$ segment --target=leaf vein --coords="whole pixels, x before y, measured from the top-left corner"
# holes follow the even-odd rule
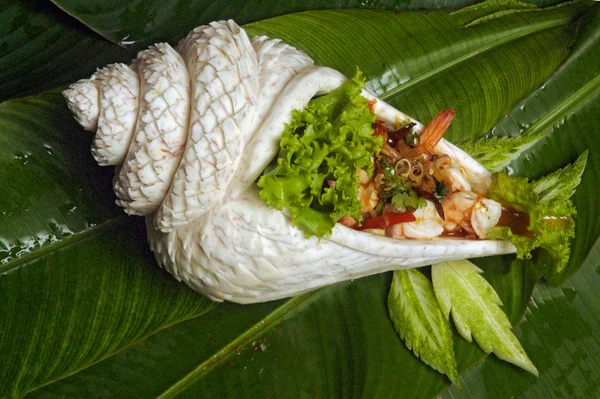
[[[521,31],[517,31],[501,39],[492,42],[437,67],[425,73],[410,80],[404,84],[399,85],[395,88],[381,94],[380,97],[383,100],[387,100],[407,90],[412,87],[430,79],[435,76],[475,57],[480,54],[493,49],[498,46],[503,45],[541,31],[561,26],[568,22],[568,19],[559,19],[548,21],[527,28]]]

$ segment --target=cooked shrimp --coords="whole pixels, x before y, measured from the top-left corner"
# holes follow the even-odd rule
[[[482,198],[476,193],[469,191],[459,191],[448,195],[442,204],[445,213],[444,229],[449,232],[452,232],[462,228],[468,233],[476,234],[481,239],[485,238],[489,229],[497,224],[500,218],[501,212],[501,205],[497,202],[490,199]]]
[[[451,188],[451,191],[471,191],[471,186],[465,175],[460,168],[460,166],[457,161],[447,155],[443,155],[436,158],[433,162],[433,167],[434,175],[437,180],[442,181]]]
[[[462,228],[470,233],[474,233],[470,223],[472,209],[478,199],[478,195],[470,191],[457,191],[448,195],[442,203],[445,217],[444,226],[445,230],[451,232]]]
[[[423,239],[431,239],[441,235],[444,231],[443,222],[438,214],[434,204],[430,201],[427,201],[427,205],[416,210],[413,214],[417,220],[413,222],[403,223],[397,224],[389,228],[386,234],[394,238]]]
[[[502,207],[500,203],[490,199],[483,199],[476,202],[473,208],[471,219],[471,225],[480,239],[485,238],[490,228],[496,226],[500,219],[502,212]]]
[[[351,216],[346,215],[344,216],[343,216],[336,222],[350,228],[355,228],[358,226],[358,222],[353,218]]]

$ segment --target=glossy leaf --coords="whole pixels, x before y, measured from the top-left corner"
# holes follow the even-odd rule
[[[61,15],[60,11],[51,4],[21,0],[0,0],[0,101],[16,97],[32,94],[61,85],[73,82],[94,72],[97,67],[109,62],[128,61],[135,56],[134,52],[115,46],[105,40],[99,40],[100,36],[87,30],[75,20]]]
[[[266,1],[228,0],[202,0],[198,1],[180,0],[134,0],[125,2],[117,0],[89,0],[84,2],[76,0],[51,0],[59,7],[114,43],[140,50],[158,41],[167,41],[175,44],[189,31],[198,26],[209,23],[214,20],[233,19],[240,25],[286,14],[310,10],[356,8],[390,10],[446,7],[459,8],[475,3],[474,0],[454,0],[451,5],[444,1],[410,0],[403,1],[387,0],[376,2],[368,2],[353,0],[336,0],[325,2],[317,0],[270,0]]]
[[[203,317],[164,330],[118,355],[66,379],[50,385],[35,393],[40,397],[58,397],[66,391],[77,397],[100,397],[103,393],[87,385],[86,381],[93,381],[100,386],[108,386],[116,397],[125,397],[143,380],[143,397],[288,397],[292,391],[294,397],[433,397],[447,385],[447,378],[423,364],[402,343],[387,316],[386,301],[391,276],[384,274],[349,283],[341,283],[291,300],[270,304],[243,306],[225,304]],[[143,366],[139,373],[140,364],[160,365],[164,362],[166,366],[157,368]],[[246,339],[258,329],[259,334]],[[242,313],[245,320],[236,322]],[[280,322],[272,323],[273,318],[280,318]],[[240,345],[249,340],[247,348]],[[412,381],[409,385],[398,381]]]
[[[553,396],[594,397],[599,395],[600,359],[597,333],[600,327],[600,308],[597,304],[600,279],[600,243],[597,239],[598,223],[597,207],[598,201],[597,183],[600,172],[597,157],[590,156],[580,185],[573,198],[578,211],[576,237],[568,274],[552,282],[561,284],[583,262],[583,266],[562,288],[552,288],[542,283],[536,292],[523,320],[515,328],[515,333],[540,371],[540,379],[520,373],[515,369],[502,368],[497,360],[489,359],[475,367],[463,376],[463,390],[450,389],[442,396],[451,398],[494,397],[548,397]],[[587,16],[590,21],[580,33],[568,59],[546,83],[517,105],[507,117],[502,119],[491,133],[497,135],[518,132],[542,131],[547,137],[540,147],[534,147],[524,157],[510,165],[511,171],[533,178],[541,176],[557,166],[555,159],[575,160],[575,154],[589,148],[592,154],[597,153],[598,127],[600,123],[600,106],[598,84],[599,70],[590,65],[600,65],[600,17],[597,5]],[[541,256],[536,263],[543,266],[545,259]],[[505,380],[510,380],[512,384],[501,384]],[[529,268],[530,273],[537,273]]]
[[[0,179],[2,186],[0,225],[0,326],[0,367],[3,371],[0,381],[0,391],[7,394],[29,391],[77,371],[105,358],[162,328],[202,314],[213,306],[211,302],[182,287],[158,269],[146,243],[143,220],[126,217],[114,204],[109,184],[98,184],[98,180],[108,183],[111,170],[102,170],[89,158],[90,134],[79,132],[59,92],[49,92],[35,97],[0,103]]]
[[[448,384],[446,378],[425,366],[404,346],[387,317],[386,298],[390,280],[389,275],[379,275],[349,283],[341,283],[305,296],[300,300],[245,306],[224,304],[205,316],[166,329],[112,357],[72,376],[47,386],[33,393],[32,397],[49,398],[59,397],[66,392],[78,397],[100,397],[108,392],[117,397],[130,397],[138,393],[143,397],[155,397],[175,386],[186,389],[183,393],[193,397],[265,397],[286,396],[293,392],[298,396],[323,396],[404,397],[411,398],[434,397]],[[513,297],[519,290],[512,281],[526,281],[527,269],[510,266],[510,261],[498,267],[489,258],[486,273],[496,276],[506,311],[516,320],[522,309],[513,312],[511,297],[522,304],[522,300]],[[460,372],[482,359],[482,352],[459,338],[455,342]],[[271,325],[269,313],[285,311],[286,315],[280,323]],[[248,340],[246,335],[260,329],[260,334]],[[530,291],[524,286],[522,293],[529,299]],[[247,348],[240,345],[245,341],[251,341]],[[221,361],[212,363],[215,355]]]
[[[63,240],[105,223],[115,223],[124,217],[113,203],[113,195],[109,187],[97,184],[98,179],[105,180],[110,179],[111,171],[96,166],[86,151],[92,141],[90,135],[79,131],[58,91],[54,91],[23,99],[0,103],[0,131],[2,143],[0,150],[0,179],[4,193],[0,198],[0,228],[2,264],[1,271],[7,271],[33,251],[52,244],[59,245]]]
[[[494,135],[543,134],[545,138],[507,167],[510,172],[517,175],[536,179],[575,161],[580,154],[589,149],[590,153],[581,183],[572,199],[580,217],[577,219],[571,259],[564,272],[557,275],[551,275],[550,261],[541,255],[536,263],[545,273],[551,284],[556,285],[563,284],[580,266],[586,258],[598,236],[600,228],[600,214],[595,210],[600,202],[600,192],[597,188],[597,183],[600,179],[600,160],[595,155],[598,143],[598,126],[600,126],[600,76],[598,68],[600,61],[600,5],[595,5],[582,19],[583,27],[578,39],[574,44],[570,56],[548,80],[519,103],[506,117],[502,118],[489,134]]]
[[[539,10],[524,6],[511,14],[497,13],[502,7],[496,4],[481,3],[475,6],[477,13],[451,12],[447,10],[425,13],[386,13],[374,11],[326,11],[285,16],[249,25],[249,33],[278,37],[304,50],[315,59],[316,63],[329,66],[351,76],[357,64],[368,78],[367,89],[406,113],[421,121],[429,121],[441,110],[451,108],[456,109],[456,115],[445,137],[456,142],[476,137],[490,129],[500,117],[506,114],[518,100],[542,83],[568,54],[568,49],[575,37],[574,25],[570,23],[581,11],[577,6],[559,7],[547,10]],[[464,26],[483,15],[493,15],[491,20],[469,27]],[[339,45],[351,39],[353,45]],[[434,92],[425,87],[438,87]],[[514,73],[516,64],[521,73]]]
[[[508,165],[519,157],[525,151],[537,143],[543,137],[543,133],[531,136],[527,135],[511,136],[498,136],[482,137],[461,142],[460,148],[471,156],[491,172],[498,172],[504,170]]]
[[[14,270],[29,273],[6,291],[1,284],[16,271],[0,276],[0,301],[29,316],[25,320],[12,316],[10,330],[18,330],[25,342],[36,344],[44,337],[43,344],[81,357],[76,370],[67,356],[42,356],[38,366],[23,368],[21,345],[5,332],[0,343],[3,357],[21,378],[0,380],[18,391],[36,388],[29,396],[50,397],[153,397],[173,393],[193,397],[245,397],[298,396],[433,397],[447,386],[446,378],[424,366],[404,347],[391,326],[385,306],[389,276],[382,275],[330,287],[296,299],[254,306],[221,305],[206,315],[169,327],[129,347],[133,340],[144,337],[159,327],[205,312],[206,302],[158,270],[136,228],[135,234],[112,229],[71,241],[40,242],[43,247],[16,261]],[[577,10],[570,8],[498,15],[498,9],[482,8],[468,15],[445,11],[422,14],[332,11],[285,16],[253,25],[253,31],[282,37],[313,55],[318,61],[351,73],[357,63],[371,76],[370,88],[423,121],[449,105],[465,116],[452,134],[455,140],[478,136],[487,130],[521,98],[545,80],[563,60],[576,33],[571,22]],[[544,142],[531,148],[525,160],[509,165],[514,173],[526,173],[535,153],[535,166],[530,173],[541,175],[573,161],[585,145],[598,152],[597,129],[598,102],[594,97],[595,55],[586,41],[599,37],[597,23],[581,20],[584,29],[566,65],[579,65],[577,70],[558,73],[574,74],[559,86],[562,90],[535,91],[549,107],[535,106],[536,116],[549,128],[555,120],[544,115],[555,107],[571,116],[568,129],[546,129],[559,147],[548,157]],[[477,261],[500,296],[511,322],[515,323],[525,309],[539,272],[525,262],[511,262],[510,256]],[[148,319],[139,312],[138,297],[128,286],[144,292],[139,298],[156,291],[173,306],[187,304],[170,319],[161,313],[136,337],[133,327],[113,346],[107,344],[131,318]],[[32,98],[40,107],[27,109],[26,115],[44,115],[41,131],[55,123],[66,137],[64,145],[69,149],[69,140],[85,133],[74,127],[55,92],[56,103],[51,106]],[[44,318],[45,307],[52,316],[64,304],[72,308],[72,333],[88,338],[76,347],[63,337],[64,323],[28,330],[32,317]],[[82,193],[105,192],[97,197],[100,216],[113,212],[110,195],[110,169],[95,180],[83,179]],[[166,5],[161,13],[166,24],[138,13],[134,19],[148,29],[164,29],[165,37],[179,39],[189,28],[172,25],[168,18],[175,9]],[[483,352],[461,339],[454,343],[460,372],[484,358]],[[582,187],[577,193],[581,213],[588,214],[595,210],[593,187],[585,182],[596,175],[587,168]],[[534,94],[512,110],[516,129],[503,120],[490,134],[500,134],[505,123],[508,134],[518,134],[527,121],[518,109],[534,98]],[[585,220],[575,245],[586,251],[598,237],[599,228]],[[592,371],[577,380],[578,392],[566,386],[564,393],[592,392],[598,374]],[[92,335],[86,333],[104,325],[92,323],[97,310],[103,315],[110,314],[114,329]],[[91,14],[103,16],[116,31],[121,13],[97,6]],[[37,134],[23,117],[11,132],[13,139]],[[71,290],[94,283],[102,289],[83,302]],[[26,298],[29,292],[36,292],[40,309],[9,298]],[[73,144],[77,160],[88,155],[89,142]],[[48,276],[55,273],[64,285],[65,303],[59,294],[53,294],[58,283]],[[53,175],[62,166],[50,163],[34,172]],[[548,388],[523,377],[533,395]],[[485,16],[486,11],[499,17],[464,28],[460,27]],[[124,299],[97,302],[107,291],[113,299],[113,286]],[[32,201],[27,191],[10,198],[11,203]],[[100,250],[106,246],[120,248],[125,259]],[[5,165],[16,171],[10,179],[20,177],[17,157]],[[542,326],[554,316],[550,311],[533,320]],[[580,311],[565,314],[565,320],[581,323]],[[66,163],[64,169],[85,175],[87,169]],[[556,375],[551,368],[541,368],[541,382],[548,375]],[[585,143],[565,146],[579,135],[585,136]],[[25,211],[23,206],[11,221],[14,226]],[[95,276],[103,276],[113,284],[100,285]],[[45,207],[52,208],[58,201],[48,196]],[[148,10],[162,9],[156,2],[148,1]],[[565,349],[565,341],[554,341],[559,352]],[[73,203],[80,195],[69,191],[66,195]],[[34,361],[36,354],[32,349],[24,362]],[[153,277],[141,277],[145,264]],[[583,359],[573,357],[573,363],[583,368]],[[185,23],[188,13],[181,13],[180,22]],[[568,101],[573,89],[577,101]],[[576,253],[581,261],[587,253]],[[529,353],[537,364],[536,353]],[[79,371],[68,377],[63,373]],[[600,354],[590,346],[591,354]]]

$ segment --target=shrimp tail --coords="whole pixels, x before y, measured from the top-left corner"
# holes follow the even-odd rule
[[[449,109],[440,112],[429,122],[423,131],[420,136],[420,142],[417,148],[420,153],[433,154],[435,148],[444,135],[450,124],[456,112],[454,109]]]

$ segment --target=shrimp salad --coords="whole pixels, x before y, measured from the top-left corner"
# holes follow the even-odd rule
[[[574,236],[576,209],[569,198],[580,181],[588,154],[581,154],[576,162],[535,181],[498,172],[492,173],[465,152],[443,138],[455,115],[455,111],[450,109],[440,112],[425,126],[402,114],[364,90],[365,80],[358,69],[356,75],[341,87],[323,96],[311,100],[303,111],[293,111],[292,120],[282,132],[278,155],[265,170],[258,181],[261,199],[269,206],[285,211],[291,218],[291,223],[305,232],[305,236],[331,236],[337,224],[369,234],[404,240],[503,240],[512,242],[520,259],[530,258],[533,250],[540,247],[549,254],[556,270],[563,270],[570,258],[570,241]]]
[[[479,165],[488,179],[474,179],[463,161],[456,158],[451,151],[440,152],[438,144],[449,145],[442,139],[456,112],[451,109],[440,112],[424,129],[410,120],[398,120],[392,125],[376,118],[382,102],[374,98],[369,100],[363,97],[364,77],[358,72],[353,79],[340,88],[324,96],[312,100],[303,111],[295,111],[281,138],[279,155],[266,170],[258,182],[263,200],[272,207],[288,210],[295,225],[303,229],[308,236],[330,235],[335,222],[368,233],[400,239],[433,239],[438,238],[485,239],[491,227],[503,225],[517,231],[520,225],[528,226],[527,215],[486,196],[489,185],[489,172]]]
[[[360,184],[358,197],[361,204],[361,223],[348,216],[341,218],[339,222],[349,227],[401,239],[432,239],[439,236],[472,239],[484,239],[489,229],[499,223],[503,210],[501,203],[485,197],[485,192],[477,192],[471,185],[457,160],[445,154],[441,155],[435,154],[434,149],[442,138],[454,116],[454,110],[447,110],[439,113],[420,134],[414,131],[415,124],[410,122],[390,132],[377,120],[374,127],[374,134],[383,136],[384,140],[380,153],[374,155],[374,165],[375,173],[370,178],[365,170],[357,169]],[[509,212],[508,208],[504,208],[504,212]]]

